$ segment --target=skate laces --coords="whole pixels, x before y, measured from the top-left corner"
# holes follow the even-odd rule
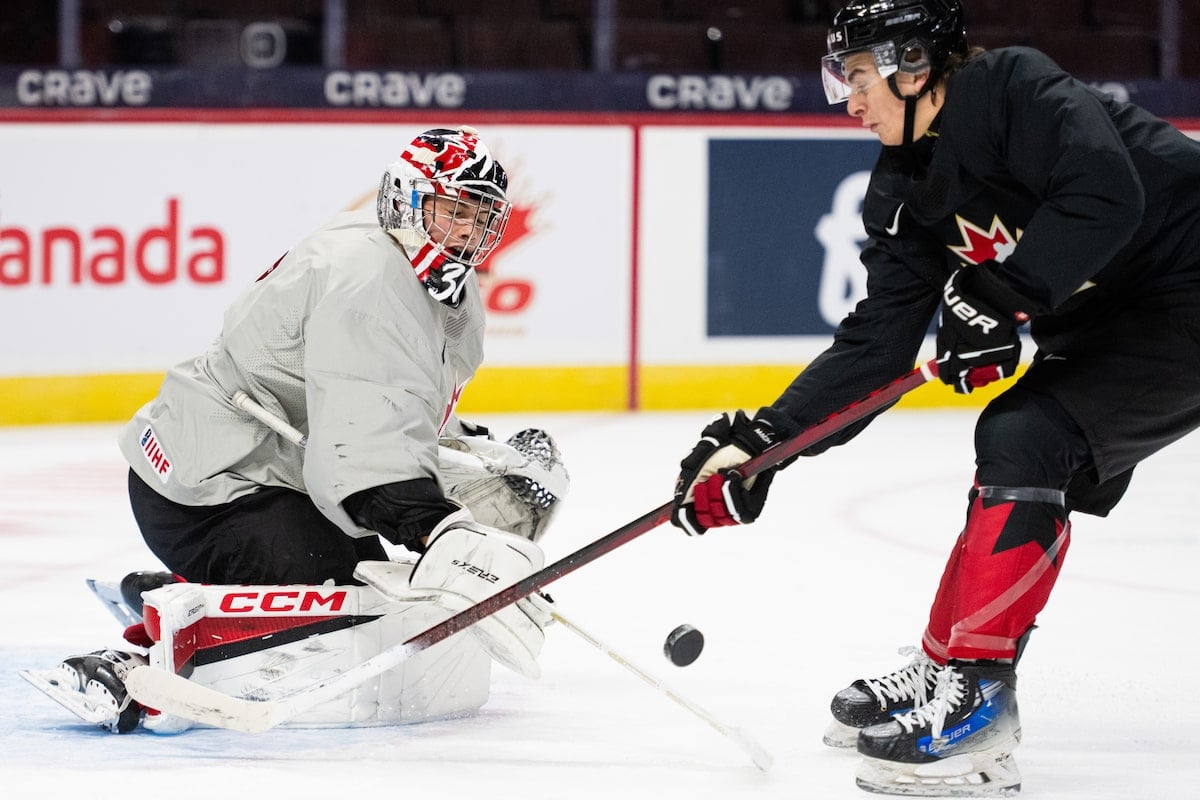
[[[923,706],[927,702],[929,689],[941,667],[931,660],[920,647],[907,646],[899,649],[898,654],[913,659],[908,665],[890,674],[880,678],[864,680],[865,685],[872,691],[880,702],[882,707],[886,705],[885,701],[897,702],[913,698],[916,706]]]
[[[904,728],[906,733],[911,733],[915,728],[931,725],[931,735],[936,738],[941,736],[946,717],[962,705],[966,692],[966,678],[953,667],[946,666],[938,675],[933,697],[928,702],[918,706],[909,711],[892,717]]]

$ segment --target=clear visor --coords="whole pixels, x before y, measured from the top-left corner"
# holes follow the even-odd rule
[[[510,203],[491,194],[470,188],[457,187],[448,190],[444,185],[436,185],[435,193],[423,194],[420,200],[423,225],[428,241],[450,259],[471,267],[479,266],[500,243],[511,211]]]
[[[895,43],[885,42],[866,48],[836,52],[823,57],[821,75],[827,99],[830,105],[848,101],[851,96],[857,93],[863,93],[875,84],[889,77],[898,70],[898,55]]]

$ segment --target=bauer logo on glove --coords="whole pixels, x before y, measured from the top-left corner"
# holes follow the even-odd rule
[[[1022,347],[1016,327],[1030,319],[1026,309],[1031,308],[1033,303],[1005,285],[994,272],[999,265],[994,262],[985,262],[976,266],[960,269],[953,273],[944,287],[937,333],[938,375],[941,381],[954,387],[956,392],[966,394],[984,385],[1014,375]]]
[[[702,432],[701,439],[681,464],[681,471],[676,481],[671,523],[691,535],[702,535],[708,528],[753,522],[762,511],[776,467],[745,479],[736,471],[738,467],[786,438],[780,433],[796,427],[785,417],[770,407],[762,409],[752,420],[743,411],[717,416]]]

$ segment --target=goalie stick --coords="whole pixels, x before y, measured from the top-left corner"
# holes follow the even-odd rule
[[[255,401],[244,390],[237,390],[232,397],[233,404],[279,434],[287,440],[302,448],[307,448],[307,436],[276,415],[266,409]]]
[[[309,688],[280,699],[259,701],[234,697],[193,682],[179,675],[151,666],[136,666],[125,678],[129,695],[147,707],[209,725],[247,732],[263,732],[348,691],[474,623],[523,598],[668,521],[674,503],[668,502],[487,598],[399,644],[393,646],[356,665]],[[739,466],[737,473],[744,479],[777,465],[835,433],[898,400],[903,395],[937,377],[937,359],[926,361],[901,377]],[[270,427],[291,427],[276,417]]]

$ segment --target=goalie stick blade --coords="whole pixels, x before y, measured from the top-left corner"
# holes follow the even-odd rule
[[[769,771],[774,763],[774,758],[765,748],[741,729],[734,727],[722,731],[741,748],[750,758],[753,764],[764,772]]]
[[[110,724],[116,721],[119,715],[115,708],[92,698],[73,688],[62,685],[63,672],[58,669],[49,669],[39,670],[27,669],[18,671],[18,675],[83,721],[96,725]]]
[[[148,666],[137,666],[129,672],[125,680],[126,688],[131,696],[144,706],[203,724],[248,733],[260,733],[270,729],[283,720],[276,720],[278,704],[270,701],[259,702],[234,697],[204,686],[162,669]]]
[[[89,588],[124,628],[141,623],[143,619],[125,602],[118,583],[100,581],[88,578],[85,582]]]

